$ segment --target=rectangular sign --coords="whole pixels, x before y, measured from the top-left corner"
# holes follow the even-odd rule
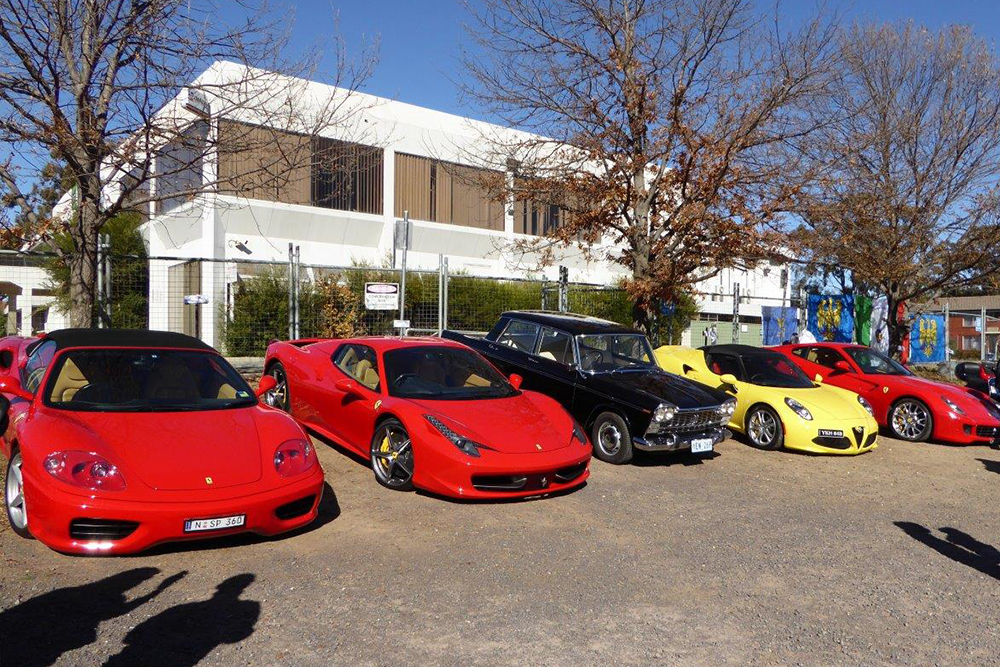
[[[365,283],[365,308],[371,310],[399,310],[399,283]]]
[[[406,329],[410,328],[410,320],[402,320],[396,319],[398,320],[394,320],[393,325],[394,328],[399,328]]]

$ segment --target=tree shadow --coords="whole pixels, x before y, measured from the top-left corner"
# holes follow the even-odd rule
[[[335,493],[329,483],[325,481],[317,512],[317,517],[309,524],[281,534],[270,536],[259,535],[249,532],[238,533],[211,538],[200,538],[196,540],[183,540],[158,544],[139,554],[133,554],[128,557],[153,557],[170,553],[207,551],[245,546],[255,544],[288,539],[315,531],[338,518],[342,512]]]
[[[914,539],[919,541],[951,559],[994,578],[1000,580],[1000,551],[988,544],[980,542],[964,532],[950,527],[944,527],[940,529],[947,539],[934,536],[929,529],[917,523],[896,521],[896,525]]]
[[[53,590],[22,602],[0,613],[0,661],[5,665],[17,665],[21,667],[46,667],[56,662],[64,653],[89,645],[96,640],[97,627],[100,623],[129,613],[158,595],[187,574],[182,572],[163,579],[152,592],[130,599],[126,599],[126,593],[159,573],[158,568],[144,567],[125,571],[91,583]]]
[[[982,462],[986,470],[995,473],[1000,474],[1000,461],[992,460],[988,459],[978,458],[979,461]]]
[[[246,573],[231,577],[220,583],[209,600],[175,605],[149,618],[130,630],[123,639],[124,649],[104,662],[104,667],[187,667],[196,665],[218,646],[225,644],[236,644],[251,636],[260,615],[260,602],[240,598],[245,589],[256,580],[253,574]]]

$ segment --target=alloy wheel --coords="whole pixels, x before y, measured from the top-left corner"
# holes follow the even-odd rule
[[[5,496],[8,512],[11,522],[17,530],[22,531],[26,530],[28,522],[23,489],[22,460],[20,452],[16,452],[13,456],[6,481]]]
[[[750,438],[753,443],[758,446],[765,447],[769,446],[773,443],[778,431],[778,426],[772,414],[764,410],[756,410],[751,416],[749,420],[747,431]]]
[[[411,440],[407,433],[400,426],[392,424],[381,427],[379,437],[373,442],[371,454],[372,463],[375,474],[384,485],[395,488],[406,487],[412,480],[414,467]]]
[[[892,413],[892,427],[895,433],[906,440],[914,441],[920,439],[926,430],[930,417],[928,410],[921,404],[910,400],[902,402],[896,406]]]
[[[286,375],[280,366],[276,366],[269,370],[269,374],[274,377],[277,383],[274,388],[265,395],[265,402],[269,405],[283,410],[287,412],[289,410],[288,399],[288,388]]]

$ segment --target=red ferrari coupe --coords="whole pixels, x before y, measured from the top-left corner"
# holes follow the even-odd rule
[[[33,536],[56,551],[79,553],[131,553],[161,542],[248,531],[270,536],[302,526],[315,519],[325,477],[307,435],[288,415],[259,403],[254,392],[228,362],[212,348],[191,337],[167,332],[67,329],[36,338],[9,337],[0,340],[0,446],[8,459],[5,488],[5,505],[12,530],[24,537]],[[274,380],[268,379],[256,393],[268,390]]]
[[[437,338],[361,338],[340,340],[316,339],[272,343],[267,350],[264,372],[278,383],[267,399],[296,417],[302,424],[370,460],[377,482],[391,489],[409,490],[415,487],[442,495],[471,498],[495,498],[539,495],[578,486],[588,478],[591,448],[584,432],[555,400],[539,393],[519,390],[520,378],[512,375],[510,382],[477,353],[461,344]]]
[[[947,442],[965,444],[990,444],[1000,441],[1000,412],[985,394],[968,388],[927,380],[916,376],[905,367],[874,349],[859,345],[832,343],[814,343],[780,346],[774,349],[784,352],[811,377],[818,376],[826,383],[851,390],[865,398],[873,408],[875,417],[880,426],[887,427],[896,438],[914,442],[932,439]]]

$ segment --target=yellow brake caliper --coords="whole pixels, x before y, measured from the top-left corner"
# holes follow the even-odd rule
[[[380,446],[380,451],[387,454],[390,450],[390,442],[389,437],[387,433],[382,442]],[[380,459],[380,464],[387,473],[390,468],[389,464],[384,458]],[[392,456],[394,459],[394,453]]]

